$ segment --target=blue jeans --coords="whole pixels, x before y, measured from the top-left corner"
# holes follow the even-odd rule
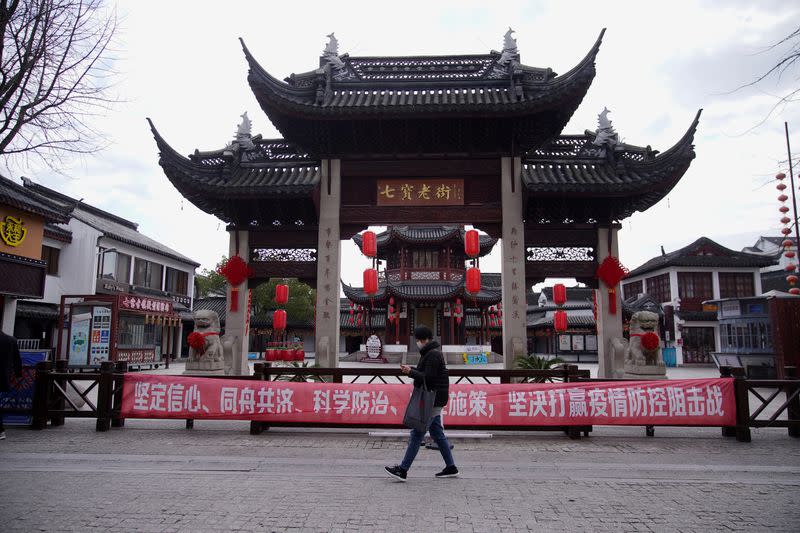
[[[446,466],[454,466],[454,461],[446,435],[445,435],[441,420],[441,416],[437,416],[432,419],[428,429],[432,437],[437,444],[440,452],[445,462]],[[419,450],[426,432],[411,429],[407,449],[404,457],[400,465],[404,470],[408,470],[413,462]]]

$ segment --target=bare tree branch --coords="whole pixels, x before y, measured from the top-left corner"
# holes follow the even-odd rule
[[[10,157],[23,154],[26,164],[30,154],[57,171],[64,155],[93,153],[103,144],[103,139],[87,119],[106,111],[116,100],[108,95],[114,73],[108,51],[117,27],[116,13],[107,11],[102,0],[0,0],[0,148],[0,154],[6,157],[6,166]]]

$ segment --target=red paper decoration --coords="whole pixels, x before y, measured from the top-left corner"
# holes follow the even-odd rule
[[[558,284],[553,285],[553,298],[556,305],[561,306],[565,304],[567,299],[566,288],[564,284]]]
[[[282,284],[278,284],[275,288],[275,302],[280,305],[284,305],[288,302],[289,290],[288,285]]]
[[[282,309],[279,309],[274,312],[273,319],[273,329],[276,331],[282,331],[286,329],[286,320],[287,318],[286,311]]]
[[[369,268],[369,269],[364,270],[363,277],[364,292],[369,295],[375,295],[378,291],[378,274],[376,269]]]
[[[362,252],[365,256],[370,257],[375,257],[377,254],[377,241],[376,234],[372,231],[365,231],[362,235]]]
[[[204,352],[205,344],[205,336],[201,333],[196,331],[189,334],[187,338],[187,341],[190,347],[194,349],[195,351],[200,353]]]
[[[466,272],[466,289],[468,293],[472,294],[476,294],[480,291],[481,287],[481,278],[480,269],[473,267],[469,267]]]
[[[599,266],[596,272],[596,277],[605,283],[608,287],[609,309],[609,314],[616,314],[617,310],[616,295],[616,285],[630,272],[620,262],[615,256],[607,256]]]
[[[230,312],[238,312],[238,307],[239,294],[238,286],[253,275],[252,271],[245,261],[238,255],[234,255],[228,259],[222,267],[218,269],[218,273],[224,277],[231,286]]]
[[[555,311],[554,316],[554,329],[560,333],[566,331],[567,327],[567,312],[558,310],[560,311]]]
[[[659,345],[660,340],[657,334],[653,332],[647,332],[642,335],[641,340],[642,345],[646,350],[651,351],[656,349]]]
[[[464,242],[466,255],[471,258],[474,258],[478,256],[480,251],[479,235],[478,231],[473,229],[466,232]]]

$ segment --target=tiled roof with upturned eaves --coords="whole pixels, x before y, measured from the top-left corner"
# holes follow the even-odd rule
[[[377,234],[376,239],[379,253],[393,243],[398,241],[412,245],[419,245],[444,244],[450,241],[457,242],[463,248],[466,232],[462,226],[434,225],[420,225],[390,226],[387,230]],[[488,254],[497,242],[498,240],[487,235],[479,235],[480,256]],[[357,234],[352,239],[360,249],[363,241],[362,234]]]
[[[29,191],[21,185],[5,177],[0,175],[0,202],[22,211],[43,217],[48,222],[63,223],[67,223],[69,219],[68,211],[58,204]]]
[[[653,258],[631,271],[627,278],[635,277],[650,272],[670,267],[692,267],[713,268],[717,267],[750,268],[758,268],[776,264],[775,258],[770,256],[740,252],[729,249],[706,237],[702,237],[687,246],[669,253]]]

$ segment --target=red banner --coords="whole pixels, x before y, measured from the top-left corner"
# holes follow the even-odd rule
[[[732,378],[656,381],[608,382],[539,384],[462,384],[450,386],[450,399],[443,411],[448,425],[504,426],[569,425],[666,425],[721,426],[735,425],[735,404]],[[229,419],[332,424],[400,425],[411,390],[411,385],[276,382],[137,374],[126,374],[121,417],[128,418]]]

